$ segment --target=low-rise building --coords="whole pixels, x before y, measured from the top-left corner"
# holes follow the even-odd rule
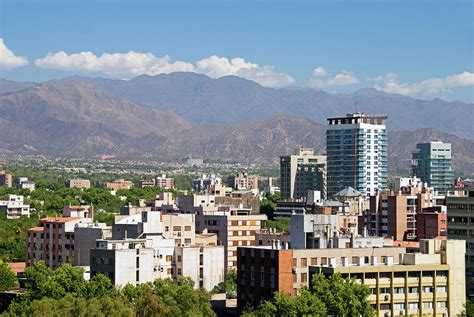
[[[96,247],[96,240],[101,239],[107,239],[111,238],[112,234],[111,228],[104,223],[94,222],[96,223],[81,223],[77,224],[74,228],[74,266],[90,267],[90,250]]]
[[[208,174],[203,174],[193,180],[193,190],[199,193],[206,191],[212,186],[216,185],[221,186],[222,184],[222,178],[214,174],[206,175]]]
[[[13,183],[12,179],[12,175],[5,172],[7,171],[4,170],[0,170],[0,186],[12,187]]]
[[[180,276],[190,277],[195,283],[195,288],[202,288],[210,291],[220,283],[224,281],[225,274],[224,259],[224,246],[216,246],[179,246],[175,247],[173,264],[174,266],[174,278],[176,279]]]
[[[6,219],[17,219],[21,217],[30,217],[30,205],[24,204],[24,197],[20,195],[15,195],[9,194],[7,200],[0,201],[0,210],[4,215]]]
[[[243,246],[238,248],[237,282],[238,296],[238,307],[244,307],[248,304],[257,307],[263,301],[272,299],[275,292],[283,292],[295,295],[301,287],[310,285],[309,266],[314,265],[336,265],[347,259],[354,263],[361,261],[368,264],[372,256],[382,259],[390,257],[397,261],[400,254],[406,252],[404,247],[360,248],[328,249],[286,249],[278,240],[274,246]]]
[[[21,177],[18,179],[17,188],[20,189],[27,189],[31,191],[34,191],[35,189],[35,182],[28,180],[28,178],[26,177]]]
[[[155,180],[153,179],[149,179],[147,180],[140,180],[139,184],[140,188],[150,187],[154,187],[155,185]]]
[[[133,186],[133,182],[122,179],[118,179],[111,182],[107,182],[106,184],[106,188],[114,191],[118,191],[122,189],[126,189],[127,190],[132,188]]]
[[[155,182],[155,186],[159,187],[163,189],[174,189],[174,178],[167,177],[166,174],[162,174],[161,176],[156,177]]]
[[[74,188],[89,189],[91,186],[90,180],[82,179],[69,179],[67,180],[66,181],[66,187],[70,188]]]
[[[64,217],[70,217],[89,218],[93,218],[93,207],[89,205],[68,205],[63,208],[62,212]]]
[[[263,229],[255,233],[255,245],[258,246],[270,246],[275,245],[276,241],[280,241],[282,244],[286,244],[290,249],[291,247],[291,235],[287,232],[282,232],[272,228],[268,228],[270,229]]]
[[[420,241],[420,253],[412,253],[400,254],[398,263],[393,263],[391,258],[385,258],[381,261],[377,256],[371,256],[369,264],[361,261],[352,264],[347,256],[341,263],[331,262],[327,265],[311,266],[309,270],[310,275],[321,272],[326,275],[338,273],[344,277],[355,278],[357,282],[369,287],[370,293],[368,300],[374,308],[377,316],[457,316],[463,311],[466,300],[465,291],[465,279],[464,275],[465,267],[465,243],[461,240],[433,240]]]
[[[258,189],[258,177],[256,176],[251,176],[246,172],[242,172],[235,175],[233,175],[229,177],[228,183],[231,188],[238,190],[243,190]]]

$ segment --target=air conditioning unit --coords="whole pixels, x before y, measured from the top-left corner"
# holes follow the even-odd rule
[[[385,302],[386,301],[390,300],[390,295],[385,295],[384,298]]]

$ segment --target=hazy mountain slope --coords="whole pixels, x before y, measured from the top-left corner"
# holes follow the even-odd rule
[[[355,111],[357,102],[357,110],[367,113],[378,114],[386,114],[390,117],[387,126],[389,131],[412,130],[423,128],[433,128],[467,138],[474,139],[474,105],[461,102],[447,102],[440,99],[428,100],[421,100],[394,94],[389,94],[372,89],[363,89],[350,94],[333,94],[311,89],[274,89],[261,86],[255,82],[234,76],[230,76],[214,79],[196,73],[174,73],[154,76],[142,75],[128,81],[96,78],[77,77],[62,79],[68,81],[86,81],[107,92],[130,100],[136,103],[174,112],[194,123],[209,123],[207,124],[246,122],[279,114],[302,116],[326,125],[326,117],[343,115]]]
[[[31,87],[39,85],[37,83],[25,82],[17,82],[4,79],[0,78],[0,94],[2,94],[24,90]]]
[[[120,150],[129,151],[124,146],[128,139],[142,137],[151,133],[156,133],[160,135],[168,135],[191,127],[188,122],[174,114],[139,106],[98,90],[92,86],[82,82],[72,82],[59,85],[43,85],[23,91],[0,96],[0,130],[22,131],[18,133],[11,133],[8,139],[6,135],[2,135],[2,142],[12,145],[6,149],[23,148],[32,148],[40,152],[44,152],[76,154],[92,154],[112,150]]]

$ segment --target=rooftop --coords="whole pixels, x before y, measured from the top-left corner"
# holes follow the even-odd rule
[[[68,222],[81,219],[81,217],[48,217],[40,219],[41,222],[46,222],[63,223]]]

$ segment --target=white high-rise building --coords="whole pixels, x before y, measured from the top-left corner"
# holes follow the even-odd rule
[[[346,187],[352,187],[367,197],[375,194],[376,192],[387,188],[387,146],[386,127],[383,122],[388,116],[376,115],[366,115],[362,113],[352,113],[343,117],[327,118],[329,124],[327,128],[327,188],[328,196],[330,197]]]

